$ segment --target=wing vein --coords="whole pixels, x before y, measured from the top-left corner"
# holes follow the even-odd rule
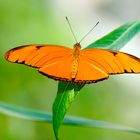
[[[104,74],[107,75],[104,71],[94,65],[90,63],[85,60],[84,59],[85,62],[97,70],[98,70]]]

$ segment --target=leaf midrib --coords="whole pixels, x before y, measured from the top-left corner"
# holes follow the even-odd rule
[[[69,84],[70,83],[68,83],[65,88],[63,92],[64,93],[60,93],[63,94],[61,98],[59,104],[58,102],[58,107],[57,108],[58,108],[60,107],[60,103],[61,103],[63,98],[65,94],[64,94]],[[57,117],[58,111],[59,109],[56,110],[56,114],[55,116],[57,119],[56,115]],[[58,92],[58,94],[59,94],[59,93]]]

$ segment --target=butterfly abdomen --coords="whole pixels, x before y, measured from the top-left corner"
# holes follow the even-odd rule
[[[71,72],[71,77],[73,80],[76,76],[78,68],[78,59],[74,59],[76,60],[73,60]]]

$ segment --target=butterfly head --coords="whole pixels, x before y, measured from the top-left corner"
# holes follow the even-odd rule
[[[75,45],[74,43],[74,48],[81,49],[81,47],[80,43],[76,43]]]
[[[79,58],[81,46],[80,43],[76,43],[74,46],[73,51],[73,55],[76,59]]]

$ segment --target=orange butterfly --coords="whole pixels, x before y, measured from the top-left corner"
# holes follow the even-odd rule
[[[73,49],[68,48],[63,46],[51,45],[31,45],[23,46],[12,49],[6,53],[5,57],[8,61],[16,63],[20,63],[37,68],[39,72],[47,76],[48,77],[53,79],[66,81],[78,83],[91,83],[103,80],[108,78],[110,74],[132,73],[140,73],[140,59],[132,55],[117,51],[102,49],[81,49],[80,43],[76,43],[78,44],[75,44]]]
[[[140,59],[132,55],[117,51],[102,49],[82,49],[80,44],[81,43],[76,43],[72,49],[63,46],[51,45],[28,45],[19,47],[12,49],[6,53],[5,57],[8,61],[16,63],[20,63],[37,68],[39,72],[43,74],[52,79],[65,81],[79,83],[91,83],[99,81],[106,79],[112,74],[133,73],[140,73]],[[73,35],[76,41],[77,42],[77,40],[72,29],[68,19],[66,16],[66,19],[69,25]],[[99,22],[97,22],[97,24],[82,38],[80,42],[94,29]]]

